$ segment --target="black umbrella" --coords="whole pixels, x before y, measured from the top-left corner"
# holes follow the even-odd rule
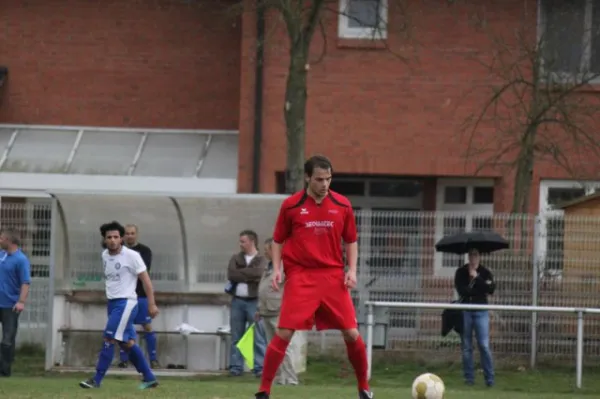
[[[474,232],[465,232],[450,236],[446,236],[436,243],[435,247],[436,251],[445,253],[462,254],[468,253],[470,249],[475,249],[482,253],[488,253],[509,248],[509,244],[508,241],[498,234],[492,231],[476,231]]]

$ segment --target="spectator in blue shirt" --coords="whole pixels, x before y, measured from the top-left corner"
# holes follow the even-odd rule
[[[30,279],[30,264],[26,255],[21,251],[19,235],[16,230],[10,228],[0,229],[0,324],[2,324],[2,337],[0,343],[0,377],[9,377],[11,373],[11,366],[14,360],[19,316],[24,309],[29,291]]]

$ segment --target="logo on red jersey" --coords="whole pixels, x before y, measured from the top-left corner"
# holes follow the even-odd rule
[[[333,228],[334,226],[334,221],[310,221],[305,223],[305,227],[308,228]]]

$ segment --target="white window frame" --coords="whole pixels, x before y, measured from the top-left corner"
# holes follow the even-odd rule
[[[539,229],[535,238],[536,251],[541,271],[546,271],[558,275],[562,271],[546,268],[546,257],[548,244],[547,237],[547,229],[548,219],[562,216],[565,212],[561,209],[552,209],[548,201],[549,189],[553,188],[574,189],[585,189],[585,195],[593,194],[595,190],[600,188],[600,181],[586,181],[564,180],[540,180],[539,191],[539,216],[538,221]]]
[[[593,0],[586,0],[585,3],[584,18],[583,47],[583,53],[580,67],[582,71],[590,71],[592,37],[591,33],[594,27],[592,26]],[[537,39],[539,44],[547,28],[546,24],[547,20],[546,8],[544,7],[545,0],[541,0],[538,2]],[[582,81],[586,78],[585,73],[561,73],[543,70],[544,66],[542,61],[542,77],[547,73],[553,78],[557,79],[559,81],[566,81],[573,80]],[[600,77],[591,80],[590,83],[600,83]],[[545,43],[541,43],[543,47]]]
[[[380,25],[376,28],[366,28],[350,27],[350,21],[351,19],[347,13],[350,0],[339,0],[339,7],[338,30],[338,37],[344,39],[362,39],[381,40],[387,38],[388,22],[388,18],[389,14],[388,9],[388,0],[380,0]]]
[[[491,217],[494,213],[494,204],[473,204],[474,189],[477,187],[494,187],[495,183],[493,179],[447,178],[441,178],[437,180],[436,193],[436,217],[435,242],[439,241],[443,236],[444,228],[444,218],[453,214],[465,215],[466,221],[465,231],[470,231],[472,227],[472,222],[474,217]],[[445,190],[448,187],[466,187],[467,193],[466,204],[445,204],[444,200]],[[434,276],[437,277],[453,278],[456,270],[455,268],[443,267],[443,254],[434,250]]]

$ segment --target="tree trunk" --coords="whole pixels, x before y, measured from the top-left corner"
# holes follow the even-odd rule
[[[304,46],[301,41],[297,41],[295,45],[293,42],[290,51],[290,63],[286,87],[284,110],[286,128],[287,148],[287,152],[285,186],[286,193],[292,193],[304,189],[304,176],[303,167],[305,159],[305,138],[306,116],[307,92],[307,71],[306,67],[308,60],[308,46]]]
[[[534,149],[537,127],[531,126],[524,135],[518,157],[515,173],[515,184],[512,208],[511,212],[517,214],[524,214],[528,213],[532,186],[534,161],[535,155]]]

